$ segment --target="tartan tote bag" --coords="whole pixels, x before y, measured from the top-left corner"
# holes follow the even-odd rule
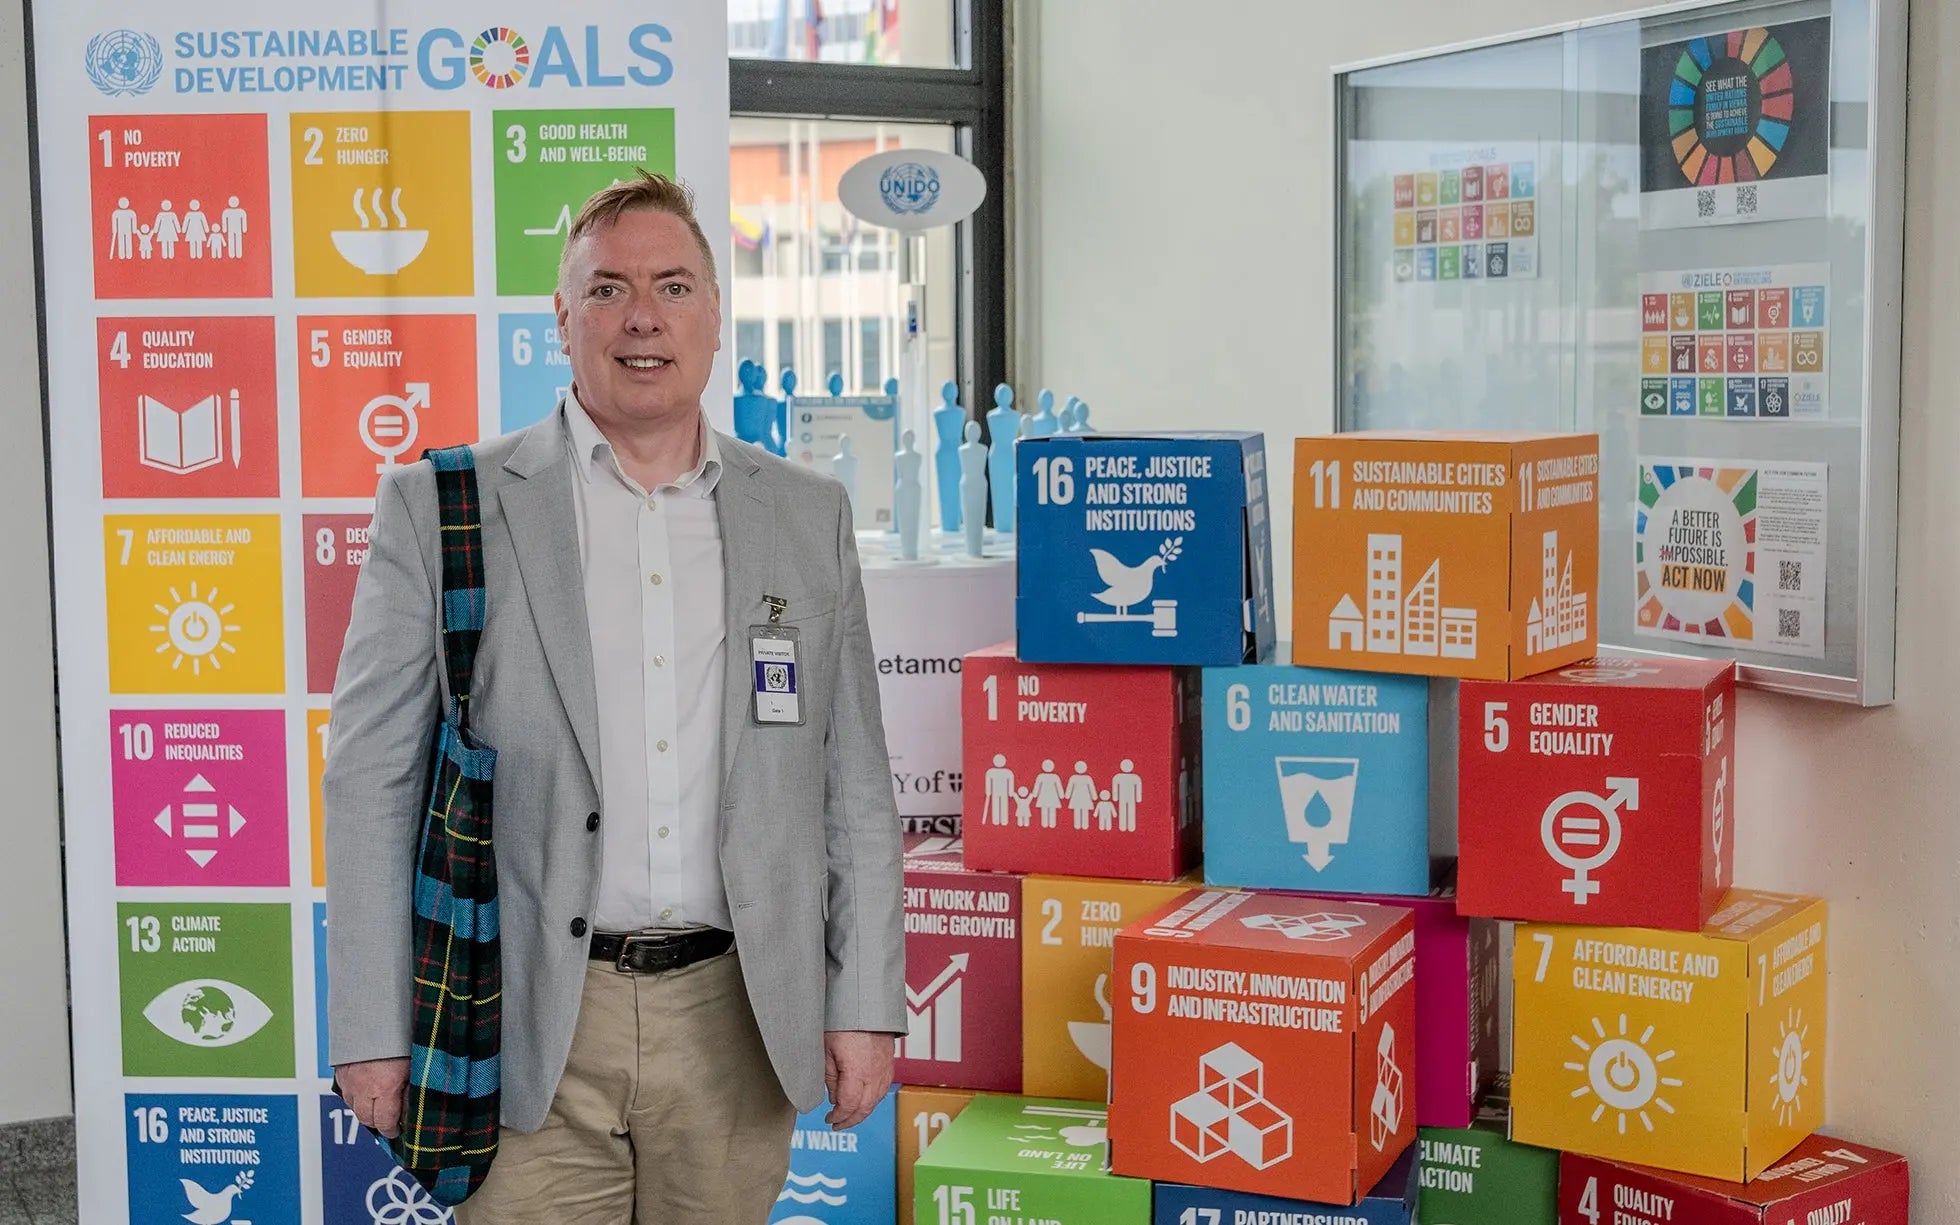
[[[452,700],[434,738],[432,782],[417,855],[412,923],[414,981],[411,1066],[402,1130],[388,1145],[394,1159],[443,1206],[461,1203],[482,1183],[497,1149],[500,1088],[501,980],[497,887],[492,824],[492,783],[497,754],[470,730],[470,690],[486,609],[480,513],[472,450],[464,446],[426,452],[437,475],[443,585],[441,612],[444,664]]]

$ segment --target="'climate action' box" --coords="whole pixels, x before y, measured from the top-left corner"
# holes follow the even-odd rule
[[[1380,1180],[1414,1138],[1415,927],[1408,909],[1269,893],[1206,890],[1189,893],[1122,930],[1115,941],[1116,983],[1110,1114],[1113,1169],[1127,1175],[1303,1200],[1350,1205]]]
[[[1684,1175],[1567,1154],[1562,1161],[1559,1195],[1560,1225],[1588,1225],[1597,1220],[1638,1225],[1908,1225],[1910,1180],[1906,1159],[1896,1154],[1814,1134],[1754,1181],[1743,1184]]]
[[[1355,1205],[1330,1205],[1290,1200],[1174,1183],[1156,1184],[1154,1225],[1252,1225],[1256,1223],[1276,1225],[1409,1225],[1414,1218],[1417,1196],[1414,1150],[1405,1152],[1376,1186]]]
[[[908,835],[904,865],[904,907],[908,1032],[900,1043],[896,1068],[897,1083],[1008,1091],[1020,1088],[1020,950],[1021,878],[965,870],[958,838]]]
[[[1514,949],[1513,1138],[1524,1143],[1732,1181],[1747,1181],[1776,1163],[1822,1122],[1824,1093],[1826,905],[1818,899],[1732,889],[1702,932],[1520,924]]]
[[[964,763],[963,832],[967,865],[977,869],[1168,881],[1180,876],[1198,855],[1201,796],[1197,795],[1199,681],[1194,669],[1031,664],[1016,660],[1010,643],[966,655],[962,674]]]
[[[768,1221],[773,1225],[804,1225],[816,1218],[828,1225],[887,1225],[894,1220],[896,1176],[896,1089],[889,1091],[865,1120],[847,1131],[834,1131],[823,1119],[830,1109],[828,1102],[799,1117],[791,1136],[789,1173]]]
[[[1193,432],[1129,435],[1069,435],[1024,439],[1017,446],[1017,544],[1019,565],[1016,626],[1021,657],[1029,661],[1126,664],[1225,664],[1262,658],[1274,643],[1271,542],[1263,434],[1255,432]]]
[[[1728,714],[1735,707],[1735,664],[1725,661],[1652,658],[1602,658],[1513,682],[1462,682],[1459,713],[1459,908],[1466,913],[1499,918],[1699,931],[1730,884],[1733,865],[1734,747]]]
[[[1151,1214],[1151,1183],[1108,1174],[1106,1111],[1085,1102],[984,1095],[977,1096],[945,1129],[920,1158],[914,1170],[914,1221],[954,1225],[982,1222],[1006,1222],[1027,1225],[1148,1225]]]
[[[1429,684],[1417,678],[1294,667],[1284,645],[1273,662],[1203,669],[1203,800],[1209,819],[1204,836],[1205,880],[1218,886],[1325,891],[1423,894],[1429,886]]]
[[[897,1181],[897,1219],[900,1225],[912,1225],[914,1218],[914,1167],[919,1157],[974,1098],[974,1091],[910,1086],[900,1086],[897,1091],[897,1146],[898,1158]]]
[[[1428,1225],[1555,1225],[1560,1155],[1555,1151],[1517,1143],[1509,1139],[1510,1121],[1508,1086],[1500,1081],[1480,1105],[1475,1121],[1468,1128],[1420,1128],[1418,1141],[1420,1189],[1418,1219]]]
[[[1301,665],[1498,680],[1531,674],[1590,656],[1595,641],[1598,562],[1598,443],[1596,435],[1361,432],[1296,440],[1293,658]]]

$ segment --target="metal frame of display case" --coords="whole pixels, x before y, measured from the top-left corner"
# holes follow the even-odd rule
[[[1870,171],[1864,190],[1866,208],[1862,402],[1860,420],[1855,675],[1843,676],[1787,665],[1738,661],[1741,683],[1760,689],[1867,706],[1890,704],[1895,692],[1902,291],[1904,254],[1905,132],[1908,0],[1870,0],[1870,52],[1866,68],[1870,96],[1864,135]],[[1356,72],[1652,19],[1728,9],[1740,14],[1762,6],[1761,0],[1687,0],[1337,65],[1331,70],[1334,231],[1334,397],[1336,430],[1351,429],[1345,392],[1351,370],[1344,340],[1349,269],[1344,249],[1349,185],[1347,179],[1347,78]],[[1653,646],[1601,641],[1600,650],[1650,655],[1688,655]]]

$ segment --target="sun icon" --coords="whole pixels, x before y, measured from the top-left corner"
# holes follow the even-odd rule
[[[1681,1080],[1660,1075],[1660,1065],[1674,1058],[1675,1052],[1670,1050],[1655,1054],[1648,1049],[1655,1030],[1649,1025],[1636,1040],[1628,1037],[1628,1018],[1623,1013],[1618,1019],[1618,1034],[1609,1036],[1606,1026],[1596,1017],[1591,1022],[1598,1042],[1589,1044],[1582,1035],[1572,1035],[1572,1042],[1588,1055],[1586,1063],[1566,1062],[1564,1068],[1584,1074],[1588,1080],[1570,1094],[1575,1100],[1593,1094],[1601,1100],[1591,1115],[1591,1122],[1599,1122],[1609,1109],[1616,1111],[1619,1134],[1626,1134],[1628,1113],[1636,1115],[1649,1133],[1655,1128],[1647,1108],[1650,1104],[1672,1115],[1674,1107],[1658,1093],[1662,1087],[1681,1087]]]
[[[1776,1093],[1776,1109],[1779,1123],[1788,1127],[1803,1109],[1799,1091],[1808,1081],[1803,1069],[1810,1055],[1803,1044],[1808,1034],[1800,1009],[1792,1009],[1781,1024],[1776,1071],[1769,1080]]]
[[[220,597],[216,587],[201,595],[197,583],[193,582],[187,599],[173,587],[169,591],[170,605],[154,604],[154,608],[164,619],[164,623],[150,625],[150,631],[164,636],[155,649],[157,654],[174,653],[170,667],[176,671],[188,660],[196,677],[207,663],[214,671],[221,668],[222,654],[236,653],[236,646],[224,640],[227,633],[238,633],[241,627],[224,621],[234,610],[233,605],[219,603]]]

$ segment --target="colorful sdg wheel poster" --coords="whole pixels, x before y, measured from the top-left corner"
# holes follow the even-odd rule
[[[1645,47],[1642,52],[1640,115],[1641,171],[1641,223],[1644,228],[1669,228],[1824,216],[1828,208],[1830,18],[1820,17],[1790,23],[1734,30]]]

